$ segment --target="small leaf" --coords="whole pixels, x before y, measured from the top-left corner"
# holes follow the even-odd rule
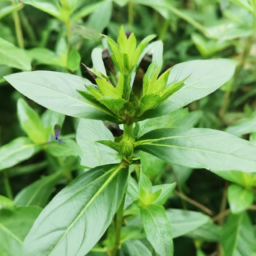
[[[244,211],[253,203],[254,199],[254,194],[252,190],[249,190],[240,186],[235,184],[231,184],[228,188],[228,201],[230,206],[231,212],[235,214]]]
[[[41,120],[39,116],[23,99],[19,99],[18,102],[18,115],[19,121],[23,129],[27,134],[28,136],[33,142],[38,144],[47,142],[48,138],[45,135],[45,129]]]
[[[16,46],[1,38],[0,39],[0,64],[9,66],[15,68],[23,70],[31,70],[31,66],[30,62],[31,62],[29,57],[23,49],[20,49],[16,47]]]
[[[76,51],[78,50],[74,48],[69,52],[67,64],[67,68],[74,72],[75,71],[79,68],[81,60],[81,57],[78,51]]]
[[[5,145],[0,148],[0,171],[7,168],[11,167],[29,158],[36,153],[41,149],[41,147],[32,143],[28,138],[24,137],[19,137],[21,138],[17,138],[9,143]]]
[[[172,239],[171,228],[170,223],[165,212],[165,210],[162,206],[156,205],[150,205],[145,208],[141,208],[140,211],[141,217],[146,234],[148,239],[154,248],[157,254],[161,256],[172,256],[173,254],[173,244]]]

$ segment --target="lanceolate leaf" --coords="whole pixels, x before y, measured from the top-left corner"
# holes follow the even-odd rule
[[[120,155],[114,150],[104,145],[96,142],[102,140],[107,140],[114,141],[113,135],[111,133],[107,128],[102,121],[96,121],[80,119],[77,131],[76,139],[79,146],[80,146],[82,150],[81,165],[92,168],[101,165],[116,163],[120,163],[121,159]]]
[[[140,209],[141,216],[144,228],[148,239],[154,248],[157,254],[161,256],[172,256],[173,254],[173,244],[172,239],[171,228],[170,223],[166,215],[165,210],[162,206],[156,205],[150,205],[148,206]]]
[[[57,172],[55,173],[50,175],[46,177],[43,177],[39,180],[26,187],[18,193],[14,200],[15,205],[20,206],[24,206],[35,205],[39,206],[44,207],[51,194],[54,187],[60,179],[62,177],[62,173],[61,172]]]
[[[128,253],[133,256],[150,256],[152,255],[148,248],[139,240],[131,240],[124,242],[124,244],[122,245],[122,249]]]
[[[244,256],[253,256],[256,250],[255,236],[252,224],[246,212],[234,215],[232,213],[229,217],[228,220],[223,229],[221,240],[222,247],[224,252],[225,256],[235,256],[239,255]]]
[[[85,84],[92,84],[87,80],[77,76],[58,72],[46,71],[35,71],[33,72],[27,72],[19,73],[7,76],[5,78],[10,84],[27,97],[35,101],[39,104],[54,111],[67,115],[82,118],[116,121],[115,118],[107,109],[101,108],[85,100],[76,90],[85,91]]]
[[[171,222],[172,233],[172,237],[175,238],[186,234],[204,225],[210,221],[209,217],[199,212],[190,211],[175,209],[169,209],[165,211],[167,212],[166,213],[170,222]]]
[[[6,256],[27,256],[23,250],[23,241],[25,237],[29,231],[33,223],[39,214],[42,208],[36,207],[17,207],[19,208],[7,209],[2,209],[0,212],[0,251],[1,255]]]
[[[128,177],[128,168],[124,168],[120,165],[106,165],[89,170],[81,175],[61,191],[42,212],[36,221],[25,241],[25,250],[28,255],[47,256],[58,256],[62,255],[71,256],[83,256],[90,251],[90,250],[102,236],[112,220],[115,213],[121,202]]]
[[[22,49],[17,48],[16,46],[1,38],[0,39],[0,63],[1,65],[5,65],[23,70],[31,70],[30,59],[24,50]]]
[[[215,171],[220,171],[235,170],[245,172],[255,172],[256,168],[256,147],[251,143],[224,132],[208,129],[194,128],[185,130],[185,129],[168,128],[166,129],[159,129],[148,133],[139,138],[137,149],[150,153],[170,163],[193,168],[204,168]]]
[[[24,137],[20,137],[5,145],[0,148],[0,170],[2,170],[13,166],[29,158],[34,154],[39,151],[40,147],[40,146],[33,144],[28,138]]]
[[[214,60],[196,60],[183,63],[174,66],[171,70],[168,80],[168,84],[169,86],[174,83],[179,82],[187,78],[184,82],[185,85],[175,92],[171,97],[161,104],[155,109],[148,111],[140,117],[140,120],[143,120],[147,118],[151,118],[166,114],[184,106],[194,101],[204,97],[213,92],[230,79],[234,72],[236,64],[234,61],[226,59],[216,59]]]

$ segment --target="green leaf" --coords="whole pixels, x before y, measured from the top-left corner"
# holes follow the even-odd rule
[[[46,48],[42,48],[38,47],[39,48],[35,48],[28,50],[27,51],[28,56],[33,60],[35,65],[40,64],[65,67],[64,66],[66,65],[63,65],[61,58],[54,52]]]
[[[37,219],[25,240],[24,245],[26,253],[39,256],[53,255],[84,255],[89,252],[104,233],[111,222],[114,215],[121,202],[128,177],[128,168],[123,168],[119,165],[105,165],[89,170],[78,177],[58,194],[44,209]]]
[[[211,222],[209,222],[192,231],[186,234],[186,236],[187,236],[194,239],[199,239],[210,242],[216,242],[220,241],[221,227]]]
[[[60,127],[62,126],[65,119],[65,115],[55,112],[51,110],[47,109],[42,115],[42,122],[45,128],[51,127],[53,130],[54,125],[59,125]]]
[[[168,218],[171,224],[172,232],[172,237],[174,238],[185,235],[186,234],[202,226],[210,221],[210,218],[206,215],[203,214],[199,212],[190,211],[174,209],[167,209],[166,212]]]
[[[253,203],[254,199],[254,194],[252,190],[249,190],[240,186],[235,184],[231,184],[228,188],[228,201],[230,206],[231,212],[235,214],[244,211]]]
[[[36,153],[41,149],[40,146],[33,144],[28,138],[24,137],[19,137],[21,138],[17,138],[9,143],[5,145],[0,148],[0,170],[2,170],[13,166],[29,158]]]
[[[92,104],[84,99],[76,90],[86,91],[85,90],[84,84],[92,84],[87,80],[77,76],[63,73],[48,71],[36,71],[32,72],[26,72],[14,74],[4,77],[8,82],[20,92],[41,105],[52,110],[63,114],[81,118],[106,120],[105,119],[116,121],[113,115],[108,111]]]
[[[110,110],[114,113],[118,114],[121,109],[127,101],[123,99],[114,97],[112,96],[104,96],[99,99],[99,102],[103,104]]]
[[[22,8],[22,4],[20,3],[18,4],[14,4],[9,6],[1,7],[0,14],[0,19],[13,12],[18,10]]]
[[[69,52],[67,64],[68,69],[74,72],[75,71],[79,68],[81,60],[81,57],[77,49],[75,48],[74,48]]]
[[[62,144],[56,141],[52,141],[52,142],[47,144],[46,149],[48,153],[56,157],[60,157],[75,156],[82,156],[82,151],[81,149],[75,141],[71,139],[64,139]]]
[[[58,19],[62,20],[64,17],[62,16],[61,9],[59,3],[59,1],[55,0],[39,0],[41,1],[35,0],[23,0],[22,2],[25,4],[32,5],[32,6],[41,10],[57,18]]]
[[[19,121],[23,130],[27,133],[28,136],[34,143],[39,144],[47,142],[48,139],[45,135],[45,129],[41,120],[38,114],[27,104],[25,100],[19,98],[18,103],[18,115]]]
[[[227,180],[235,183],[244,187],[249,188],[256,186],[256,174],[249,174],[241,172],[235,171],[214,171],[214,173]]]
[[[167,162],[191,168],[203,168],[214,171],[220,171],[235,170],[249,173],[251,172],[255,172],[256,168],[256,161],[255,157],[256,153],[256,147],[249,142],[238,138],[227,133],[215,130],[199,128],[185,129],[168,128],[166,129],[159,129],[148,133],[139,138],[136,149],[137,149],[147,152],[156,156]],[[242,151],[239,149],[243,148]]]
[[[94,48],[91,55],[93,64],[93,66],[96,70],[101,72],[102,74],[107,75],[106,72],[106,71],[103,60],[102,59],[102,51],[104,51],[100,48]]]
[[[160,190],[161,192],[159,196],[154,202],[154,204],[164,205],[165,203],[168,199],[172,193],[175,187],[176,187],[176,183],[171,183],[173,184],[166,184],[156,185],[152,187],[152,189],[153,193]]]
[[[15,206],[14,205],[13,201],[8,198],[4,197],[5,196],[0,195],[0,211],[3,209],[11,209]]]
[[[36,207],[17,207],[19,208],[7,209],[2,209],[0,212],[0,249],[1,255],[6,256],[27,256],[23,250],[23,241],[25,237],[31,228],[33,223],[39,214],[42,208]]]
[[[41,179],[35,182],[21,190],[16,196],[14,200],[14,204],[18,206],[25,206],[36,205],[42,207],[44,207],[46,204],[53,191],[53,189],[58,182],[62,176],[62,172],[57,172],[53,174],[50,174],[52,175],[42,177]]]
[[[253,12],[253,6],[251,4],[250,0],[228,0],[230,1],[237,5],[242,7],[248,10],[249,11]]]
[[[129,240],[131,241],[126,241],[126,242],[122,244],[122,249],[130,255],[135,256],[149,256],[153,255],[151,253],[145,245],[139,240]]]
[[[121,235],[120,242],[121,244],[125,242],[125,241],[138,239],[142,239],[146,237],[142,227],[134,226],[123,226],[121,230]]]
[[[255,236],[252,224],[246,212],[234,215],[232,214],[229,215],[227,223],[224,226],[223,231],[222,229],[221,243],[225,256],[231,256],[242,255],[247,256],[252,255],[256,251],[255,240]]]
[[[168,85],[179,82],[185,79],[184,83],[185,85],[178,90],[169,98],[155,109],[146,112],[140,119],[141,120],[148,118],[152,118],[169,113],[190,103],[194,101],[204,97],[211,93],[217,89],[231,78],[234,72],[236,64],[234,61],[226,59],[215,59],[213,60],[195,60],[175,65],[171,70],[168,80]]]
[[[79,124],[77,130],[77,134],[76,139],[78,144],[81,148],[83,152],[81,159],[81,165],[92,168],[101,165],[116,163],[120,163],[121,159],[120,155],[114,150],[104,145],[96,142],[102,140],[107,140],[114,141],[114,138],[110,131],[107,129],[102,121],[96,121],[80,119]]]
[[[146,234],[148,239],[154,248],[157,254],[161,256],[172,256],[173,254],[173,244],[172,239],[171,228],[170,223],[165,212],[165,210],[162,206],[156,205],[150,205],[145,208],[141,208],[140,211],[141,217]]]
[[[20,49],[16,47],[16,46],[1,38],[0,39],[0,64],[6,65],[11,67],[23,70],[31,70],[31,66],[30,62],[31,62],[29,57],[23,49]]]
[[[90,27],[96,30],[97,32],[102,33],[102,32],[108,25],[109,24],[112,13],[112,1],[103,1],[99,9],[98,7],[92,15],[91,14],[86,24],[86,26]],[[100,17],[102,18],[99,18]]]

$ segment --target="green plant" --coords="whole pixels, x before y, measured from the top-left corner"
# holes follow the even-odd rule
[[[230,79],[235,71],[235,62],[226,59],[196,60],[179,64],[161,74],[162,62],[162,42],[155,42],[146,46],[155,36],[147,36],[138,46],[134,34],[127,36],[122,27],[116,43],[110,37],[105,36],[108,48],[107,57],[110,64],[107,71],[100,56],[94,60],[94,65],[101,69],[90,69],[93,82],[74,75],[48,71],[23,72],[4,77],[10,84],[27,97],[52,110],[67,115],[80,118],[77,133],[77,141],[83,152],[80,163],[87,169],[54,197],[52,201],[43,209],[26,238],[24,244],[25,255],[85,255],[90,251],[106,253],[113,256],[120,250],[129,255],[150,255],[155,253],[162,256],[173,255],[173,238],[182,234],[175,234],[175,216],[182,214],[173,210],[165,210],[163,205],[175,187],[175,183],[152,185],[147,162],[155,156],[169,163],[192,168],[205,168],[221,175],[227,171],[234,170],[244,173],[256,172],[256,147],[251,143],[224,132],[208,129],[183,127],[181,123],[176,127],[169,121],[182,114],[178,109],[213,92]],[[151,48],[155,47],[153,59],[144,76],[142,85],[137,82],[136,76],[141,60]],[[188,212],[183,219],[200,218],[199,225],[186,225],[182,232],[187,233],[206,224],[210,218]],[[123,135],[115,138],[101,122],[96,119],[123,125]],[[229,188],[229,200],[233,201],[232,196],[237,188]],[[140,240],[146,237],[149,243],[146,247]],[[198,254],[202,253],[200,249],[201,243],[196,243]],[[248,224],[249,218],[239,215],[244,221]],[[227,233],[235,222],[229,220],[232,224],[227,226]],[[224,250],[228,250],[228,243],[224,243]],[[58,147],[71,147],[62,143]],[[36,127],[41,125],[33,118]],[[23,128],[29,130],[24,122]],[[238,210],[244,210],[249,204]],[[39,135],[34,136],[39,141]],[[91,121],[83,119],[95,119]],[[90,138],[91,133],[94,137]]]

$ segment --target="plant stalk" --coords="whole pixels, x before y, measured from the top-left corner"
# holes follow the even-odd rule
[[[223,118],[223,117],[227,110],[228,109],[229,101],[231,94],[232,91],[235,86],[235,84],[246,62],[250,52],[251,48],[253,44],[254,38],[254,34],[252,34],[252,35],[248,37],[245,43],[245,45],[244,50],[239,63],[237,67],[229,89],[225,92],[223,103],[219,112],[220,117]]]
[[[132,29],[133,25],[133,2],[134,1],[130,0],[128,6],[128,19],[129,29]]]
[[[61,0],[61,2],[62,6],[65,11],[65,22],[67,33],[67,38],[68,48],[70,51],[71,45],[71,29],[70,14],[67,0]]]
[[[127,138],[133,137],[132,136],[133,130],[133,123],[131,124],[126,124],[122,125],[124,126],[124,131],[123,136]]]
[[[13,200],[13,195],[11,187],[9,181],[8,175],[5,169],[3,172],[4,178],[4,182],[6,194],[9,199]]]
[[[119,248],[120,246],[121,230],[123,218],[124,205],[125,201],[125,192],[122,199],[122,201],[116,214],[116,219],[115,236],[115,244],[113,249],[111,253],[111,256],[116,256]]]
[[[21,26],[20,19],[18,13],[18,11],[14,11],[12,15],[13,15],[13,19],[15,27],[15,31],[18,45],[20,48],[24,48],[24,40]],[[13,0],[12,2],[13,6],[15,4]]]

